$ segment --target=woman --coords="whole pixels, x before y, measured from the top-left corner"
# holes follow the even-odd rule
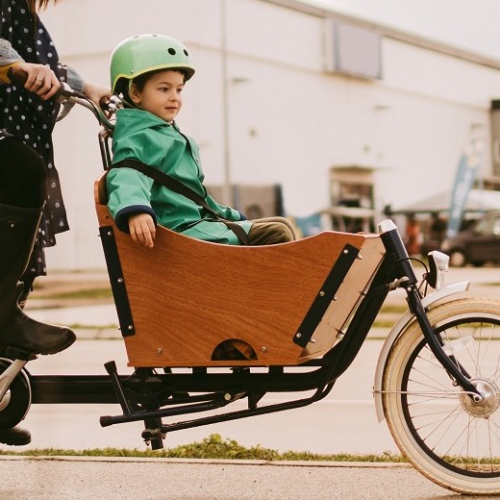
[[[107,88],[86,82],[72,69],[61,64],[51,38],[36,13],[37,9],[46,7],[52,0],[0,0],[0,107],[2,111],[0,119],[0,349],[16,357],[37,354],[54,354],[68,348],[76,338],[71,329],[36,322],[23,313],[22,308],[32,286],[35,277],[46,274],[44,247],[55,245],[55,235],[68,229],[57,171],[54,167],[52,140],[51,136],[60,107],[52,98],[60,87],[60,81],[67,81],[71,87],[83,93],[96,102],[110,93]],[[9,444],[27,444],[30,440],[29,432],[16,428],[0,432],[0,441]],[[24,85],[11,82],[17,74],[27,79]]]

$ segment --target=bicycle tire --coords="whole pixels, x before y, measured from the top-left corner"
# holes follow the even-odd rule
[[[436,332],[441,335],[449,355],[453,354],[460,365],[469,375],[475,386],[479,386],[486,395],[482,403],[475,404],[461,388],[454,386],[450,377],[432,353],[416,321],[411,322],[394,343],[384,368],[382,394],[384,412],[391,434],[402,453],[415,468],[433,482],[452,491],[469,494],[495,495],[500,493],[500,300],[468,297],[441,304],[429,312],[429,318]]]

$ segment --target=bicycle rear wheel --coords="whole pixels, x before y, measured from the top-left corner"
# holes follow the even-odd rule
[[[418,471],[437,484],[456,492],[472,494],[500,494],[500,300],[480,298],[462,298],[441,305],[430,311],[429,318],[436,331],[441,337],[448,355],[453,355],[464,371],[485,396],[483,401],[477,404],[459,387],[454,386],[453,382],[431,351],[416,321],[410,324],[392,347],[384,371],[382,391],[384,411],[391,434],[401,451]]]
[[[31,389],[29,379],[25,370],[23,368],[12,382],[4,397],[0,401],[0,430],[10,429],[15,426],[24,419],[31,405]],[[3,373],[11,365],[11,360],[4,358],[0,358],[0,373]]]

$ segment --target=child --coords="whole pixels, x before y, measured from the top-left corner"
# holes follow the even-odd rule
[[[156,223],[188,236],[216,243],[262,245],[287,242],[293,240],[293,233],[285,222],[250,222],[236,209],[218,204],[207,192],[203,184],[204,176],[201,167],[198,148],[195,141],[182,133],[174,121],[182,106],[182,92],[185,84],[195,73],[186,47],[174,38],[158,35],[140,35],[125,40],[114,49],[111,59],[112,92],[120,95],[131,108],[118,110],[113,138],[113,168],[107,174],[108,207],[119,228],[129,233],[134,241],[146,247],[153,247]],[[199,202],[156,181],[130,166],[130,160],[148,165],[168,175],[202,198]]]

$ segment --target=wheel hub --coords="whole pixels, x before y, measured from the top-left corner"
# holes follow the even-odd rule
[[[495,412],[500,405],[500,391],[497,385],[492,381],[485,379],[474,379],[470,381],[478,390],[482,394],[483,399],[477,403],[467,394],[463,393],[460,396],[460,401],[464,409],[472,416],[480,418],[487,418]]]

